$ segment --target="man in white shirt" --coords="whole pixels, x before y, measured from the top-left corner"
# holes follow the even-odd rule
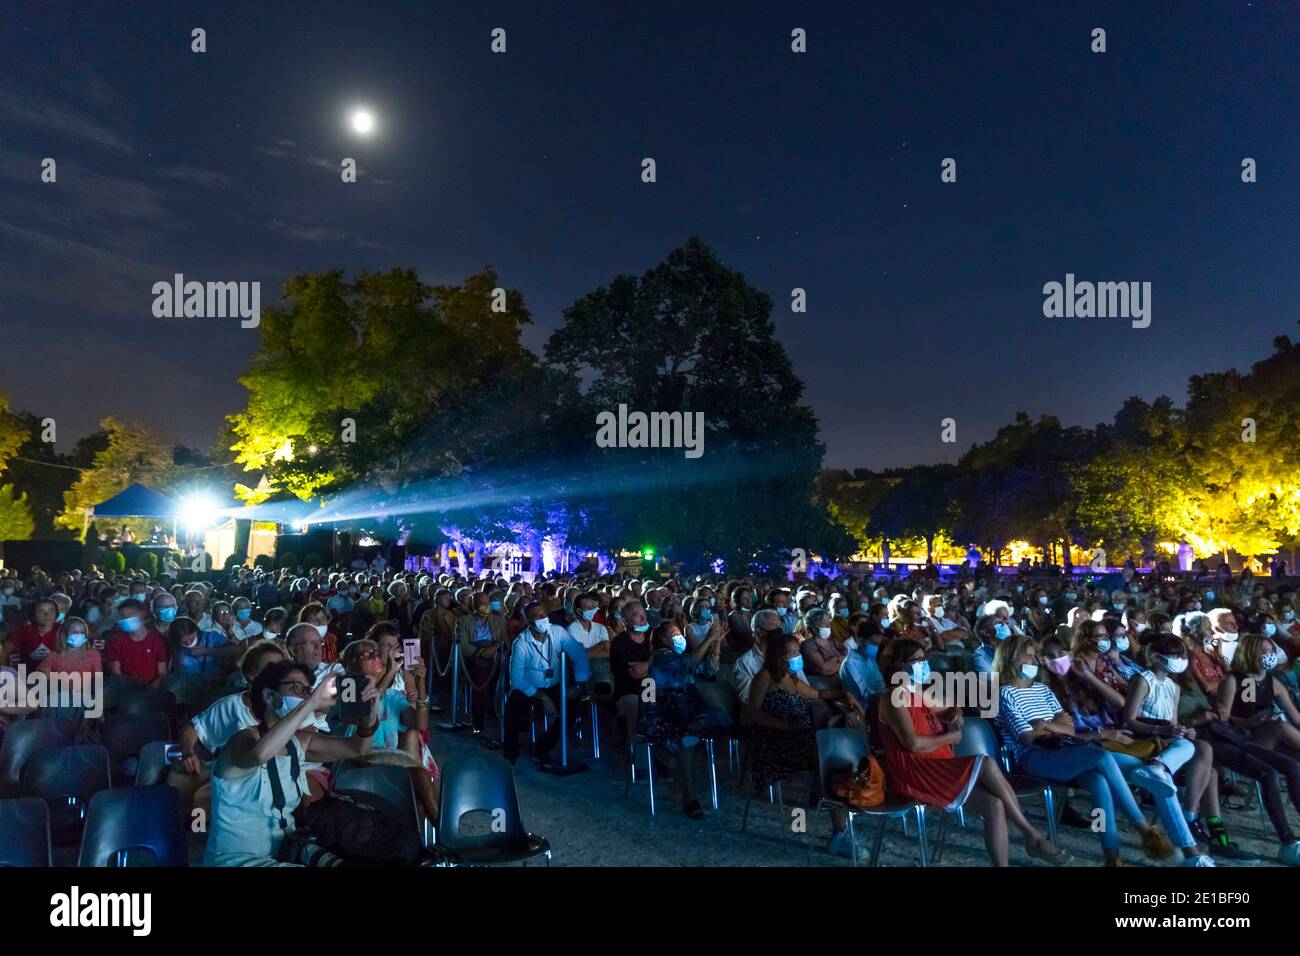
[[[573,668],[575,680],[581,691],[589,677],[590,669],[586,649],[566,629],[550,623],[544,605],[536,600],[527,605],[525,613],[529,628],[515,639],[510,658],[510,692],[505,705],[503,755],[513,765],[518,758],[518,735],[530,722],[532,704],[540,701],[551,721],[549,727],[537,740],[533,755],[544,766],[550,762],[549,751],[558,743],[561,730],[559,716],[560,695],[566,691],[560,684],[560,653],[566,654]]]
[[[768,632],[784,631],[781,613],[771,609],[764,609],[755,612],[751,619],[751,628],[754,635],[754,646],[736,661],[734,667],[734,683],[741,715],[746,714],[749,706],[749,693],[753,678],[763,666]],[[803,673],[798,672],[795,679],[807,681]]]

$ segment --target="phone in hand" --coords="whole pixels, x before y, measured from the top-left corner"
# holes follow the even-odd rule
[[[339,718],[343,721],[355,721],[365,718],[370,710],[370,702],[362,700],[361,694],[367,685],[366,676],[357,674],[344,674],[337,679],[337,702]]]
[[[418,639],[404,639],[402,647],[404,668],[409,669],[414,668],[421,659],[420,643]]]

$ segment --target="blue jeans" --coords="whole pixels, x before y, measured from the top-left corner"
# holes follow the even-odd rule
[[[1180,849],[1195,846],[1195,841],[1178,800],[1177,796],[1155,796],[1157,814],[1166,832],[1174,846]],[[1112,753],[1113,758],[1126,778],[1135,770],[1144,765],[1145,761],[1132,755],[1120,753]],[[1135,786],[1142,786],[1140,782],[1135,782]]]
[[[1118,851],[1120,836],[1115,814],[1117,806],[1134,824],[1146,821],[1112,754],[1095,745],[1091,744],[1050,749],[1032,745],[1025,751],[1020,762],[1022,771],[1051,781],[1062,783],[1075,783],[1087,790],[1095,807],[1103,812],[1103,827],[1098,835],[1105,851]]]

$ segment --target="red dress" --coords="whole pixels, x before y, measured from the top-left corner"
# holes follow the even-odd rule
[[[963,804],[975,782],[981,755],[955,756],[952,746],[946,745],[925,753],[912,752],[905,748],[887,721],[881,720],[878,726],[885,746],[888,791],[927,805],[955,809]],[[917,736],[940,736],[946,732],[930,708],[921,703],[909,704],[904,712],[912,721]]]

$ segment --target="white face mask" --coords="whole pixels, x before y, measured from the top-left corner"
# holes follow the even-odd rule
[[[827,627],[819,627],[819,637],[822,639],[828,639],[831,635],[831,628]]]
[[[69,648],[76,649],[84,646],[87,642],[87,635],[84,633],[74,633],[67,634],[66,644]]]
[[[328,625],[313,625],[313,626],[322,638],[326,635],[328,629]]]
[[[1233,642],[1221,642],[1220,647],[1220,652],[1226,663],[1231,664],[1238,646],[1234,640]]]
[[[1180,674],[1187,670],[1188,660],[1184,657],[1172,657],[1170,658],[1164,658],[1168,671],[1173,674]]]
[[[1038,665],[1026,663],[1021,665],[1020,669],[1021,677],[1027,680],[1032,680],[1036,678],[1039,669]]]

